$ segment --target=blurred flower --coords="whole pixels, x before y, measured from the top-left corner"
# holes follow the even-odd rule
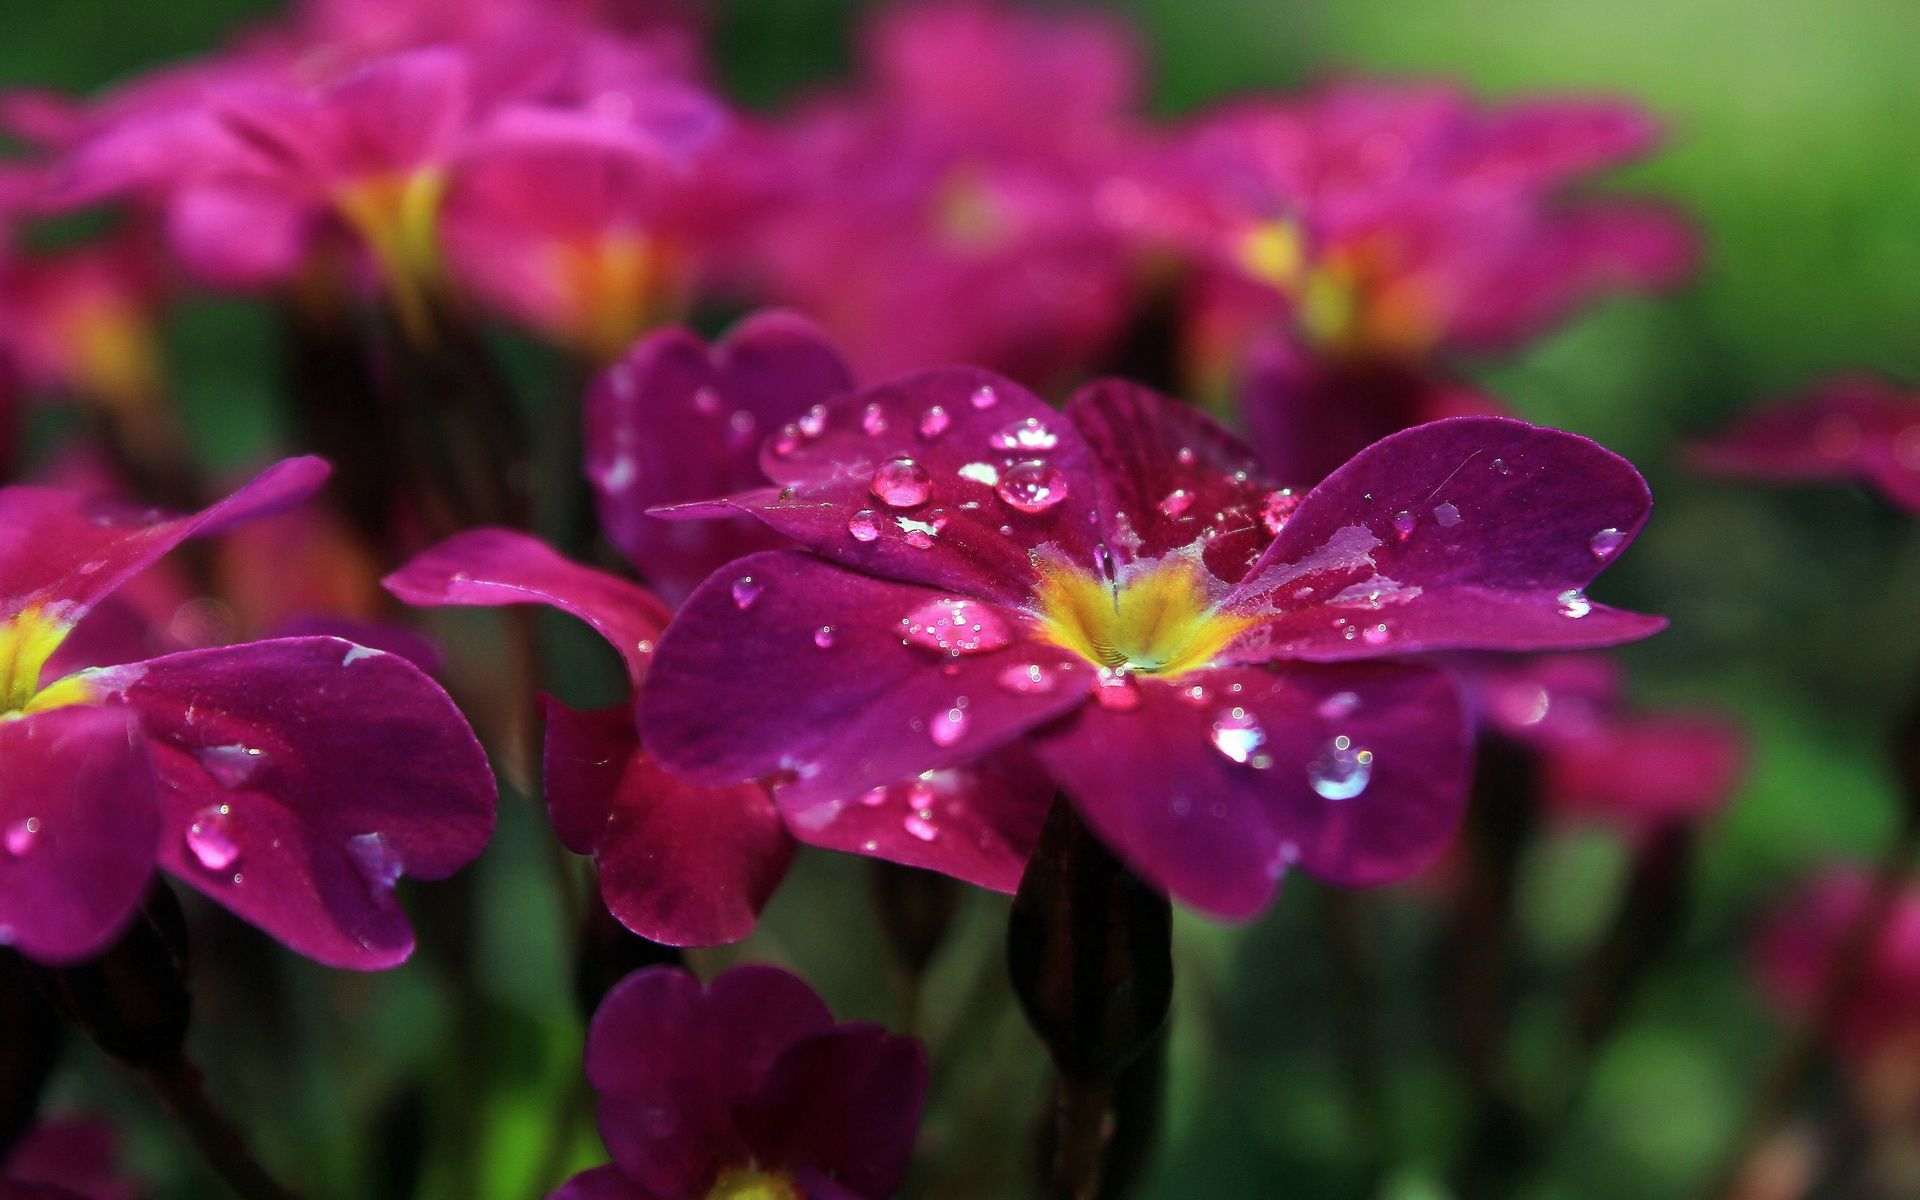
[[[777,194],[753,252],[768,292],[822,320],[868,379],[955,362],[981,362],[1039,386],[1090,364],[1126,320],[1136,269],[1127,239],[1102,210],[1114,194],[1122,160],[1142,134],[1131,111],[1139,89],[1137,53],[1124,27],[1093,10],[1066,14],[965,0],[936,0],[879,9],[864,41],[865,78],[857,87],[817,99],[783,123],[767,153],[776,156]]]
[[[645,746],[667,768],[710,787],[767,777],[795,827],[826,828],[893,781],[970,762],[1024,739],[1097,833],[1146,878],[1203,911],[1232,919],[1260,912],[1290,863],[1344,886],[1384,883],[1420,869],[1444,847],[1459,815],[1468,763],[1466,724],[1450,679],[1428,666],[1355,661],[1452,648],[1538,649],[1622,643],[1658,630],[1661,621],[1592,604],[1582,590],[1610,558],[1591,549],[1597,531],[1630,540],[1648,514],[1646,485],[1629,465],[1584,439],[1498,418],[1467,418],[1408,431],[1371,448],[1305,497],[1270,489],[1247,447],[1199,412],[1123,383],[1092,384],[1058,414],[1019,386],[980,370],[932,371],[829,402],[792,438],[776,438],[762,460],[776,485],[672,512],[683,518],[751,513],[807,549],[756,553],[716,573],[689,598],[662,640],[641,706]],[[936,807],[907,818],[907,832],[930,843],[967,837]]]
[[[483,753],[445,692],[396,656],[328,637],[297,638],[199,650],[49,679],[45,665],[87,610],[184,540],[291,507],[311,496],[327,475],[321,460],[294,458],[199,515],[169,519],[53,489],[14,486],[0,493],[0,754],[9,764],[0,793],[0,939],[40,962],[82,961],[107,946],[136,907],[156,863],[306,956],[327,964],[367,969],[396,965],[413,949],[412,933],[392,891],[401,874],[441,879],[476,857],[492,831],[494,784]]]
[[[138,413],[161,402],[164,382],[157,332],[161,277],[151,244],[135,233],[50,253],[10,252],[0,257],[0,349],[16,365],[25,382],[35,390],[82,399],[118,413]]]
[[[1836,958],[1868,904],[1875,883],[1863,869],[1838,865],[1814,877],[1783,902],[1760,934],[1755,962],[1765,991],[1781,1010],[1798,1020],[1808,1020],[1836,966]],[[1834,1030],[1840,1050],[1859,1064],[1888,1049],[1910,1052],[1920,1034],[1920,888],[1909,882],[1902,888],[1875,944],[1868,951],[1861,977]]]
[[[927,1089],[927,1065],[920,1043],[869,1024],[835,1024],[829,1010],[802,980],[775,967],[743,966],[725,973],[703,990],[694,976],[676,968],[654,968],[631,975],[609,994],[592,1021],[586,1052],[586,1074],[599,1095],[599,1127],[613,1163],[578,1175],[553,1195],[558,1200],[883,1200],[898,1190],[910,1158]]]
[[[1866,486],[1888,503],[1910,515],[1920,516],[1920,395],[1870,375],[1846,375],[1827,381],[1803,397],[1749,413],[1723,434],[1698,441],[1692,448],[1692,461],[1703,470],[1725,475],[1780,483],[1855,482]]]
[[[9,1185],[37,1185],[50,1191],[44,1194],[88,1200],[134,1200],[146,1190],[123,1176],[120,1169],[118,1139],[114,1127],[103,1121],[91,1119],[43,1120],[28,1133],[6,1161],[4,1172],[0,1172],[0,1200],[37,1200],[37,1193],[19,1186],[9,1191]]]

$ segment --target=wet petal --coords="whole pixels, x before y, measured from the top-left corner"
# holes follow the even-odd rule
[[[712,789],[690,785],[664,773],[641,752],[630,705],[582,713],[546,697],[545,781],[550,814],[563,842],[576,853],[593,855],[599,864],[601,895],[615,918],[638,935],[670,946],[719,945],[740,940],[752,931],[760,911],[782,879],[794,853],[794,843],[764,790],[757,783]]]
[[[1025,640],[1021,614],[976,602],[980,620],[998,622],[1007,638],[972,652],[942,653],[907,639],[913,615],[950,597],[932,589],[868,578],[803,552],[769,552],[743,559],[713,576],[688,600],[663,638],[641,703],[641,725],[648,751],[662,766],[694,782],[720,786],[790,771],[795,776],[776,790],[776,800],[789,812],[852,799],[871,788],[969,760],[1080,704],[1094,672],[1076,655],[1047,644]],[[1008,670],[1040,666],[1046,690],[1014,690],[1000,682]]]
[[[404,961],[413,947],[412,933],[392,891],[398,876],[443,879],[471,861],[485,846],[494,821],[495,784],[484,753],[447,694],[408,661],[332,638],[298,638],[181,653],[102,673],[94,678],[138,711],[162,783],[159,859],[171,872],[311,959],[335,966],[374,970]]]
[[[280,622],[269,631],[272,638],[312,637],[316,636],[333,637],[404,658],[425,673],[432,674],[438,672],[443,662],[438,646],[428,637],[404,626],[391,623],[317,614],[296,617]]]
[[[79,707],[0,721],[0,847],[0,945],[10,945],[37,961],[62,964],[83,960],[107,948],[136,908],[151,876],[158,819],[153,771],[135,725],[123,710]]]
[[[307,457],[283,460],[222,501],[195,515],[168,519],[112,501],[94,499],[63,490],[21,485],[0,490],[0,613],[11,614],[31,605],[60,605],[72,621],[137,572],[150,565],[190,536],[218,534],[244,521],[285,511],[313,496],[331,471],[323,459]]]
[[[1123,381],[1106,379],[1084,387],[1068,402],[1067,414],[1093,451],[1099,471],[1101,512],[1107,542],[1118,560],[1153,559],[1198,540],[1206,542],[1205,563],[1218,578],[1237,582],[1273,537],[1262,517],[1263,505],[1276,486],[1268,480],[1251,448],[1200,410]]]
[[[724,495],[764,484],[758,453],[767,436],[802,418],[811,408],[853,389],[852,376],[823,332],[796,314],[773,311],[751,316],[710,348],[687,329],[673,328],[651,334],[592,383],[584,412],[587,475],[595,487],[603,527],[619,550],[671,598],[681,599],[712,571],[731,559],[782,544],[784,540],[751,518],[735,513],[720,521],[690,525],[645,515],[649,508]]]
[[[1585,438],[1500,417],[1467,417],[1435,422],[1396,434],[1368,448],[1310,492],[1254,570],[1227,601],[1230,609],[1262,619],[1227,652],[1241,661],[1279,657],[1329,661],[1449,649],[1529,650],[1612,645],[1645,637],[1664,627],[1664,620],[1588,602],[1585,586],[1630,543],[1646,520],[1652,503],[1645,482],[1629,463]]]
[[[1035,574],[1028,550],[1050,543],[1072,561],[1093,567],[1097,542],[1096,483],[1090,452],[1067,419],[1018,385],[985,371],[951,368],[916,374],[826,403],[812,422],[772,438],[762,464],[779,486],[733,496],[729,502],[825,557],[874,575],[1016,604],[1026,597]],[[1016,491],[1008,473],[1029,462],[1025,484]],[[703,504],[678,515],[709,515],[722,510]],[[910,486],[894,486],[895,477],[911,477]]]
[[[1143,684],[1140,705],[1129,712],[1091,705],[1033,738],[1036,751],[1095,832],[1148,881],[1204,913],[1224,919],[1249,919],[1266,908],[1284,872],[1294,863],[1321,880],[1347,887],[1374,886],[1409,877],[1435,860],[1451,838],[1464,807],[1470,762],[1468,726],[1450,678],[1430,668],[1391,664],[1357,664],[1332,667],[1228,668]]]
[[[583,619],[610,642],[626,661],[630,677],[636,680],[645,673],[649,655],[669,616],[667,608],[646,590],[620,578],[568,561],[537,538],[505,529],[489,528],[460,533],[421,554],[383,581],[388,590],[407,603],[425,607],[452,605],[496,606],[520,603],[546,603]]]
[[[775,1061],[759,1093],[738,1111],[742,1132],[757,1161],[789,1168],[807,1166],[833,1178],[857,1196],[888,1197],[899,1188],[912,1152],[927,1089],[926,1052],[915,1039],[892,1036],[876,1025],[845,1025],[807,1037],[788,1046]]]

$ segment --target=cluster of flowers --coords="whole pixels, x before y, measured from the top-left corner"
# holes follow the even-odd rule
[[[1478,739],[1525,746],[1555,807],[1646,837],[1711,816],[1738,778],[1739,738],[1714,718],[1633,713],[1609,661],[1579,652],[1645,638],[1663,622],[1589,601],[1585,588],[1640,532],[1652,501],[1633,466],[1582,437],[1520,423],[1460,375],[1463,357],[1514,350],[1601,293],[1678,284],[1694,256],[1687,226],[1659,204],[1578,194],[1584,180],[1653,147],[1653,122],[1623,101],[1554,99],[1484,107],[1449,86],[1344,82],[1156,124],[1138,110],[1143,68],[1129,33],[1106,17],[946,0],[884,8],[867,32],[861,78],[769,118],[738,113],[713,92],[682,13],[586,0],[312,0],[218,52],[81,101],[25,92],[3,98],[0,127],[36,152],[2,171],[0,464],[15,458],[18,394],[70,397],[119,431],[131,465],[170,436],[154,321],[180,283],[268,296],[290,311],[376,312],[419,348],[486,311],[545,337],[596,370],[580,415],[600,530],[641,579],[579,564],[521,530],[471,527],[437,543],[405,512],[376,538],[284,522],[326,483],[324,462],[292,458],[194,517],[96,497],[119,483],[0,490],[0,942],[43,964],[87,961],[126,930],[157,865],[304,955],[340,968],[392,967],[414,944],[394,883],[446,877],[477,857],[493,829],[494,775],[416,635],[343,619],[378,615],[373,578],[410,606],[549,604],[587,621],[625,660],[633,699],[596,713],[545,700],[544,792],[558,839],[595,862],[606,907],[628,930],[668,946],[720,945],[748,935],[801,843],[898,862],[1013,892],[1057,794],[1138,877],[1176,901],[1223,920],[1258,916],[1292,868],[1349,888],[1408,879],[1445,853],[1466,803]],[[838,1026],[801,982],[766,967],[699,984],[670,968],[634,975],[605,1001],[587,1051],[613,1165],[575,1179],[568,1197],[883,1197],[900,1182],[926,1084],[918,1048],[870,1027]],[[1707,452],[1718,462],[1794,475],[1865,475],[1912,506],[1919,457],[1900,401],[1852,384],[1812,415],[1784,413]],[[148,569],[189,537],[232,543],[229,593],[270,593],[249,620],[213,624]],[[63,250],[29,249],[29,225],[107,200],[120,207],[105,238]],[[726,306],[767,306],[711,345],[668,320]],[[366,584],[345,603],[313,579],[316,562]],[[242,539],[265,518],[299,538]]]

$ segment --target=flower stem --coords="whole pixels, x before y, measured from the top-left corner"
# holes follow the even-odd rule
[[[250,1155],[238,1130],[215,1108],[206,1095],[201,1073],[183,1057],[176,1057],[170,1062],[141,1069],[163,1105],[181,1127],[206,1163],[243,1200],[295,1200],[296,1194],[279,1185]]]

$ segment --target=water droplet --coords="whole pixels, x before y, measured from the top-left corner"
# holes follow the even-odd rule
[[[827,649],[833,647],[835,640],[835,628],[830,625],[823,625],[816,630],[813,636],[813,641],[816,646],[822,649]]]
[[[1201,706],[1208,702],[1210,698],[1209,692],[1203,685],[1194,684],[1176,690],[1176,697],[1183,702],[1195,707]]]
[[[1314,791],[1327,800],[1348,800],[1358,796],[1368,787],[1375,758],[1370,750],[1356,748],[1349,737],[1342,735],[1330,739],[1307,766],[1307,778]]]
[[[991,385],[983,385],[972,393],[970,397],[970,404],[977,410],[986,410],[992,408],[998,403],[999,399],[997,392]]]
[[[1170,519],[1177,519],[1190,508],[1194,500],[1194,494],[1184,489],[1176,489],[1165,497],[1158,506],[1160,512]]]
[[[910,814],[903,820],[903,826],[906,832],[917,839],[928,842],[935,841],[939,834],[937,827],[917,814]]]
[[[734,412],[729,418],[728,423],[730,441],[737,446],[742,445],[751,439],[757,424],[754,413],[743,409]]]
[[[1291,489],[1280,489],[1268,494],[1262,502],[1261,515],[1262,523],[1271,534],[1278,535],[1299,505],[1302,498]]]
[[[1182,447],[1177,452],[1176,457],[1178,462],[1183,465],[1191,465],[1195,460],[1195,452],[1189,447]]]
[[[991,487],[999,483],[999,472],[993,465],[983,462],[974,462],[963,465],[956,473],[961,477]]]
[[[969,719],[965,709],[957,704],[936,714],[929,724],[929,735],[936,745],[943,747],[952,746],[964,736],[969,723]]]
[[[1342,691],[1330,695],[1317,706],[1319,716],[1327,720],[1343,719],[1359,708],[1361,702],[1357,693],[1350,691]]]
[[[906,618],[905,640],[915,645],[951,655],[983,653],[999,649],[1009,644],[1012,639],[1008,624],[993,606],[971,599],[951,597],[936,600],[921,606]]]
[[[783,428],[773,447],[776,455],[783,457],[793,454],[798,448],[801,442],[798,426],[794,424],[789,424]]]
[[[213,805],[198,811],[185,834],[186,844],[196,860],[209,871],[223,871],[237,862],[241,856],[238,822],[228,805]]]
[[[919,431],[922,437],[932,439],[939,437],[951,425],[951,418],[941,406],[935,405],[926,410],[919,423]]]
[[[1063,471],[1045,460],[1034,459],[1019,462],[1009,467],[1001,476],[995,490],[1000,499],[1022,513],[1036,514],[1049,510],[1066,499],[1068,494],[1068,480]]]
[[[847,525],[850,535],[860,542],[872,542],[879,536],[879,527],[874,513],[868,510],[861,510],[849,518]]]
[[[1051,693],[1057,685],[1057,679],[1053,671],[1042,664],[1017,664],[1006,667],[996,677],[996,683],[1007,691],[1022,695],[1042,695]]]
[[[723,406],[721,398],[712,386],[702,386],[696,389],[693,398],[693,403],[697,411],[707,415],[717,415]]]
[[[749,576],[743,576],[731,584],[731,595],[738,608],[745,610],[751,607],[765,590],[765,584]]]
[[[887,461],[876,469],[870,484],[872,493],[890,506],[901,508],[916,506],[925,502],[931,493],[931,479],[927,470],[911,458],[902,457]]]
[[[903,540],[911,547],[924,550],[932,547],[939,528],[931,523],[898,516],[896,523],[903,533]]]
[[[1500,458],[1496,458],[1492,460],[1491,467],[1497,473],[1504,476],[1510,474],[1510,467]]]
[[[1580,589],[1569,589],[1556,596],[1558,608],[1562,615],[1571,618],[1582,618],[1592,611],[1592,604]]]
[[[883,406],[876,402],[868,404],[864,410],[861,423],[863,429],[869,436],[877,436],[885,432],[889,426]]]
[[[400,856],[380,831],[354,836],[348,839],[346,850],[356,869],[370,889],[377,892],[391,890],[403,872],[404,865]]]
[[[1101,668],[1094,691],[1095,700],[1102,707],[1113,711],[1128,712],[1136,710],[1141,706],[1142,700],[1137,684],[1130,673]]]
[[[1589,542],[1590,549],[1595,557],[1604,560],[1619,550],[1626,541],[1628,536],[1621,530],[1609,527],[1594,534]]]
[[[214,779],[224,787],[235,788],[243,786],[266,764],[267,756],[260,749],[236,744],[202,748],[194,753],[196,758]]]
[[[1361,636],[1363,641],[1370,645],[1379,646],[1389,641],[1389,631],[1385,622],[1364,629]]]
[[[866,807],[877,807],[883,805],[889,799],[890,788],[884,785],[875,787],[862,794],[859,802]]]
[[[1049,450],[1058,445],[1059,437],[1038,417],[1027,417],[1009,424],[989,436],[989,445],[995,449],[1005,451],[1026,451]]]
[[[20,857],[30,852],[39,836],[42,826],[38,818],[31,817],[11,822],[5,829],[4,834],[0,841],[11,856]]]
[[[1246,764],[1254,753],[1266,740],[1266,735],[1255,717],[1246,709],[1238,706],[1218,712],[1211,726],[1208,739],[1218,751],[1233,762]]]
[[[1417,527],[1417,517],[1409,511],[1403,510],[1393,516],[1392,525],[1400,541],[1404,541],[1411,537]]]
[[[800,434],[807,438],[816,438],[825,431],[827,416],[827,408],[823,405],[815,405],[795,423]]]
[[[1462,518],[1458,508],[1450,503],[1443,503],[1433,508],[1433,513],[1438,523],[1444,528],[1450,528],[1459,524]]]

